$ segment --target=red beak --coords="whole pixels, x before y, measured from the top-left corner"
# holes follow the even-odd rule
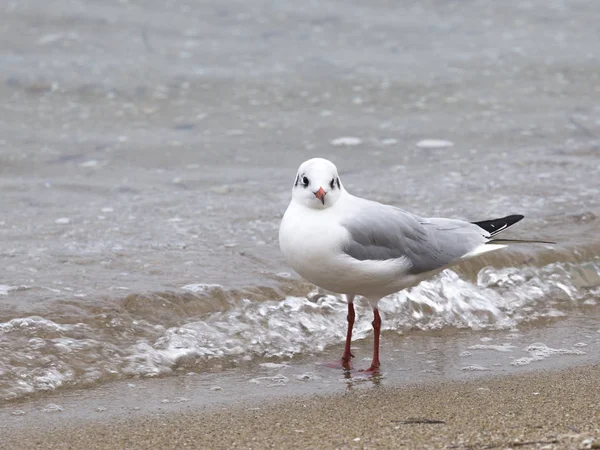
[[[324,206],[326,192],[324,190],[321,186],[318,191],[314,193],[315,197],[319,199],[322,203]]]

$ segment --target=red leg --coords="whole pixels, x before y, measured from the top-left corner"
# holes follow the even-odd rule
[[[374,347],[372,363],[370,368],[365,370],[366,371],[375,373],[379,371],[380,366],[379,355],[379,346],[380,338],[381,322],[381,318],[378,309],[374,307],[374,319],[372,324],[374,331]]]
[[[342,368],[349,369],[351,360],[354,356],[351,352],[351,346],[352,332],[355,319],[355,312],[353,302],[349,300],[348,305],[348,309],[347,322],[348,320],[347,334],[344,353],[341,359]]]

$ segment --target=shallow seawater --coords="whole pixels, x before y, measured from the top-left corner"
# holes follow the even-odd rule
[[[34,315],[12,318],[0,324],[2,350],[0,387],[4,400],[14,400],[36,393],[66,387],[85,387],[122,379],[153,377],[191,371],[198,374],[237,368],[242,372],[253,367],[285,366],[300,358],[329,355],[344,341],[346,326],[346,304],[343,297],[311,291],[305,294],[287,295],[272,289],[256,289],[251,293],[228,291],[217,285],[191,284],[169,292],[139,295],[131,294],[108,306],[78,304],[75,300],[61,302],[54,313],[45,317]],[[380,302],[384,334],[400,348],[417,336],[443,336],[449,346],[456,339],[451,330],[470,330],[474,335],[492,333],[504,342],[485,343],[467,347],[460,356],[466,357],[470,353],[511,353],[511,359],[504,359],[500,366],[507,371],[512,366],[524,366],[543,359],[566,355],[585,356],[591,344],[593,355],[598,349],[597,322],[583,322],[589,315],[598,316],[600,258],[589,261],[552,263],[539,267],[532,265],[498,268],[486,265],[473,278],[448,270],[412,289],[387,297]],[[532,342],[519,352],[511,342],[523,329],[552,327],[554,323],[576,320],[570,338],[577,340],[567,348],[553,348],[544,343]],[[370,336],[372,315],[368,302],[358,300],[354,338],[364,347]],[[6,296],[26,298],[28,289],[5,287]],[[492,370],[466,359],[464,370]],[[597,337],[591,343],[584,342],[589,335]],[[412,348],[410,354],[424,354]]]
[[[348,382],[348,377],[315,363],[339,358],[345,334],[345,299],[318,290],[292,273],[278,251],[277,231],[299,163],[316,155],[334,160],[349,191],[424,215],[479,220],[515,213],[526,215],[505,237],[555,240],[557,245],[520,245],[473,260],[382,301],[384,384],[418,380],[426,374],[443,378],[499,373],[597,361],[600,307],[600,68],[595,31],[599,13],[593,2],[542,2],[524,12],[522,4],[416,2],[399,6],[383,2],[367,9],[359,3],[234,2],[113,2],[59,1],[52,4],[34,0],[0,6],[0,241],[0,400],[11,407],[33,397],[34,401],[130,384],[160,382],[174,387],[188,379],[218,402],[220,393],[317,392]],[[358,368],[370,357],[372,315],[365,302],[358,301],[355,334]],[[357,375],[359,386],[373,383]]]
[[[567,319],[546,321],[545,326],[524,326],[519,331],[506,332],[490,330],[474,333],[469,330],[446,329],[435,332],[416,332],[401,336],[396,333],[384,332],[382,339],[383,367],[378,377],[359,371],[370,364],[371,341],[357,340],[352,349],[356,356],[351,371],[332,368],[327,364],[338,359],[344,345],[334,345],[315,355],[226,366],[217,363],[203,371],[177,370],[172,376],[157,378],[132,378],[111,383],[94,384],[87,389],[67,389],[27,401],[10,402],[0,407],[0,418],[7,427],[30,427],[40,423],[60,423],[161,414],[236,405],[252,409],[268,407],[265,401],[277,400],[287,396],[331,394],[374,389],[387,386],[411,386],[424,383],[442,383],[455,380],[471,380],[477,377],[507,375],[531,370],[556,369],[597,362],[600,357],[600,332],[597,315],[590,315],[588,311]],[[553,389],[551,385],[539,389]]]

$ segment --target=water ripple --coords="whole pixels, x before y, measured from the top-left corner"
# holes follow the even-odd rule
[[[14,318],[0,324],[0,398],[8,400],[69,385],[85,385],[122,377],[167,375],[178,368],[203,371],[209,361],[222,360],[237,362],[319,353],[329,346],[343,343],[346,329],[346,304],[343,298],[314,291],[307,296],[286,296],[282,299],[243,298],[234,302],[222,287],[198,285],[181,291],[138,297],[148,303],[141,307],[138,299],[136,306],[97,312],[88,316],[65,317],[64,321],[36,316]],[[384,330],[403,333],[414,329],[428,331],[451,327],[477,330],[512,329],[524,323],[546,318],[561,317],[574,308],[594,307],[600,284],[600,259],[578,263],[553,263],[540,267],[498,268],[487,267],[479,271],[475,280],[463,278],[450,269],[412,289],[389,296],[380,302]],[[370,336],[372,315],[367,301],[358,298],[356,304],[357,318],[354,331],[355,340]],[[524,364],[542,358],[553,350],[537,347],[526,350],[532,355],[527,359],[515,360],[513,364]],[[178,318],[170,327],[160,323],[167,315],[171,307]],[[160,315],[152,307],[154,299],[169,299],[160,303]],[[131,306],[132,299],[129,295],[123,304]],[[509,351],[510,347],[501,347],[498,351]],[[582,351],[573,349],[573,355]]]

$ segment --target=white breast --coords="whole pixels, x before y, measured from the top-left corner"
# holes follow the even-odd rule
[[[359,261],[344,253],[341,248],[350,237],[348,232],[340,223],[338,205],[322,210],[315,210],[291,202],[282,220],[279,233],[280,247],[285,259],[297,273],[307,280],[325,289],[338,293],[363,295],[369,297],[382,297],[402,288],[402,280],[411,264],[402,259],[382,261]]]
[[[315,210],[297,205],[293,202],[288,208],[282,220],[279,233],[280,247],[285,258],[295,271],[308,280],[327,289],[323,284],[323,274],[329,271],[339,252],[340,243],[346,236],[347,232],[338,222],[332,219],[329,209],[322,210]]]

